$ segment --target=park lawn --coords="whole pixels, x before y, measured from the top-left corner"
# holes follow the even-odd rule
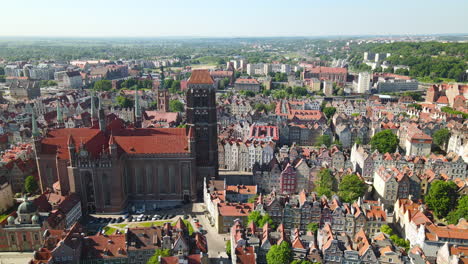
[[[112,227],[107,226],[102,229],[104,230],[106,235],[110,235],[114,234],[117,229]]]
[[[0,215],[0,222],[4,221],[12,212],[16,210],[16,207],[14,206],[8,209],[8,210],[1,214]]]
[[[184,224],[186,225],[188,229],[189,235],[192,235],[194,231],[192,224],[191,225],[190,221],[186,220],[183,220]]]
[[[193,64],[191,65],[190,65],[192,69],[215,69],[216,67],[216,65],[214,64]]]
[[[150,222],[138,223],[122,224],[118,224],[112,225],[117,228],[110,227],[114,229],[115,232],[116,228],[120,229],[124,229],[128,227],[132,228],[141,227],[161,226],[168,222],[166,221],[154,221]],[[194,229],[191,223],[187,220],[183,220],[184,223],[187,227],[189,234],[190,235],[192,235],[194,231]],[[172,221],[171,225],[175,225],[176,221]],[[106,232],[108,231],[105,228]]]

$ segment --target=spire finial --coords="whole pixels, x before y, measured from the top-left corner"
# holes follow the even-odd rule
[[[34,111],[32,114],[32,121],[31,119],[32,125],[32,136],[34,137],[38,137],[40,134],[38,129],[36,120]]]

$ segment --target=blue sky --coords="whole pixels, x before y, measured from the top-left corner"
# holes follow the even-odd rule
[[[238,36],[304,36],[349,35],[425,34],[452,33],[468,33],[468,0],[462,0],[350,0],[198,0],[111,0],[6,0],[1,3],[0,36],[65,36],[114,37],[203,36],[227,37]]]

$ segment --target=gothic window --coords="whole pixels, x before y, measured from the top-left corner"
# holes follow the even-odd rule
[[[83,183],[86,193],[87,201],[89,202],[93,202],[95,201],[94,192],[94,187],[93,182],[92,175],[89,171],[85,171],[84,174],[83,179]]]
[[[111,186],[110,177],[108,177],[108,175],[104,173],[103,176],[103,180],[104,198],[104,203],[106,206],[111,205]]]
[[[146,187],[147,193],[152,193],[153,189],[153,181],[152,168],[151,166],[147,166],[146,169],[147,189]]]
[[[52,168],[48,165],[46,165],[46,176],[48,183],[48,184],[53,183],[53,172]]]
[[[158,179],[159,191],[161,193],[165,193],[166,191],[167,186],[166,185],[164,182],[164,167],[161,165],[157,167],[157,175]]]
[[[176,192],[175,189],[176,189],[175,186],[176,182],[175,175],[175,169],[173,165],[170,165],[169,168],[169,174],[168,172],[169,178],[169,183],[170,193],[174,193]]]
[[[182,165],[182,169],[183,185],[183,189],[186,190],[190,189],[190,176],[191,178],[190,164],[188,163],[183,163]]]
[[[142,194],[144,191],[144,183],[143,179],[144,177],[143,173],[142,168],[136,168],[135,171],[136,186],[136,190],[137,194]]]

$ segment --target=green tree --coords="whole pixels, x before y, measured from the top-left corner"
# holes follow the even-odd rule
[[[421,105],[416,103],[411,103],[413,104],[408,104],[407,107],[410,108],[415,108],[415,109],[420,111],[421,109],[422,111],[422,107]]]
[[[390,236],[390,239],[398,246],[404,248],[407,252],[409,249],[410,245],[409,241],[408,241],[404,239],[399,237],[398,235],[394,234]]]
[[[349,174],[344,176],[339,184],[338,190],[338,194],[342,201],[344,202],[351,203],[353,202],[364,195],[367,187],[365,183],[355,174]]]
[[[94,83],[94,89],[97,91],[108,91],[112,89],[112,82],[108,80],[99,80]]]
[[[58,84],[58,83],[52,80],[49,80],[48,82],[48,86],[57,86]]]
[[[454,110],[453,108],[445,106],[446,107],[442,107],[441,110],[443,112],[454,115],[461,115],[464,119],[468,119],[468,113],[461,112],[461,111]]]
[[[257,201],[258,195],[258,194],[255,195],[249,198],[247,202],[250,203],[255,203]]]
[[[456,184],[452,181],[435,180],[431,185],[428,193],[425,198],[425,201],[428,207],[433,210],[435,215],[439,218],[443,218],[447,216],[447,214],[455,208],[458,197],[459,196],[457,192],[458,188]]]
[[[434,143],[440,147],[442,149],[444,149],[450,138],[451,134],[449,129],[447,128],[443,128],[438,130],[433,134],[433,139]]]
[[[302,97],[307,95],[308,93],[307,89],[305,87],[301,87],[297,86],[293,88],[292,87],[292,92],[294,96],[298,97]]]
[[[37,180],[33,177],[35,176],[29,175],[31,176],[26,177],[25,181],[24,186],[26,192],[32,194],[36,192],[39,188]]]
[[[332,118],[333,116],[336,112],[336,108],[334,107],[324,107],[323,110],[323,112],[327,118],[328,119]]]
[[[326,147],[330,147],[332,142],[332,140],[330,136],[326,134],[322,135],[317,138],[316,146],[320,146],[325,145]]]
[[[157,101],[154,101],[149,104],[149,109],[154,110],[158,109],[157,108]]]
[[[172,112],[183,112],[184,110],[184,104],[178,100],[170,100],[169,105],[169,111]]]
[[[262,227],[268,222],[273,229],[274,227],[273,221],[271,218],[268,214],[261,214],[261,213],[257,211],[253,211],[249,214],[248,218],[248,222],[254,222],[257,227]]]
[[[288,93],[284,90],[280,89],[282,90],[274,90],[272,93],[273,98],[276,99],[285,99],[288,95]]]
[[[225,245],[225,249],[226,253],[228,256],[229,257],[231,257],[231,240],[228,240]]]
[[[463,195],[458,201],[458,203],[455,209],[456,210],[451,211],[446,217],[449,224],[457,224],[460,218],[468,219],[468,197],[467,195]]]
[[[247,97],[253,97],[255,96],[255,92],[248,90],[242,90],[238,92],[240,93],[238,94],[240,94]]]
[[[328,169],[322,168],[318,174],[318,178],[317,183],[315,190],[319,196],[325,195],[326,196],[330,198],[332,196],[333,192],[334,183],[335,179],[332,175],[330,170]]]
[[[313,263],[307,260],[294,260],[290,263],[293,264],[313,264]]]
[[[276,82],[286,82],[288,80],[287,75],[286,73],[281,73],[277,72],[279,73],[275,73],[274,80]]]
[[[390,226],[386,225],[382,225],[380,229],[380,231],[390,236],[393,235],[393,230]]]
[[[409,74],[409,70],[408,70],[404,68],[400,68],[400,69],[395,70],[395,74],[408,76]]]
[[[378,149],[377,150],[381,153],[394,153],[398,145],[398,137],[394,134],[393,134],[391,130],[386,129],[379,132],[375,134],[372,138],[370,142],[372,150]]]
[[[0,75],[5,75],[5,72],[3,67],[0,67]]]
[[[154,255],[148,260],[147,264],[160,264],[159,257],[167,257],[171,256],[170,254],[170,250],[168,249],[162,250],[164,249],[156,249]]]
[[[178,80],[174,80],[176,81],[172,81],[172,83],[170,87],[169,88],[169,92],[173,94],[178,93],[176,92],[180,91],[180,83],[182,83]]]
[[[132,108],[134,106],[134,102],[128,98],[124,96],[117,96],[116,99],[116,105],[123,108]]]
[[[307,231],[309,231],[313,233],[314,234],[316,234],[316,232],[319,228],[319,224],[314,222],[312,222],[308,224],[307,227]]]
[[[292,260],[292,251],[288,242],[284,241],[279,245],[273,245],[267,253],[266,257],[267,261],[268,264],[281,264],[290,263]]]

